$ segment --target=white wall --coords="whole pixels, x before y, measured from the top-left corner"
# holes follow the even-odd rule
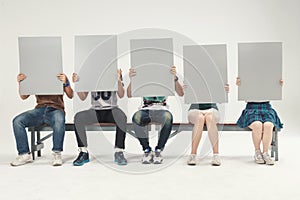
[[[36,99],[32,97],[24,102],[18,97],[16,77],[19,71],[17,36],[63,36],[63,56],[64,72],[70,77],[73,71],[74,57],[74,48],[73,39],[74,35],[87,34],[117,34],[142,28],[155,28],[168,29],[183,34],[201,44],[227,43],[228,47],[229,82],[231,89],[229,99],[230,103],[226,107],[226,121],[235,122],[244,107],[245,102],[237,102],[237,89],[235,85],[235,78],[237,74],[237,42],[266,41],[283,41],[283,78],[285,82],[283,93],[284,101],[272,102],[285,125],[284,131],[289,133],[296,132],[296,125],[299,120],[298,114],[300,110],[298,101],[300,97],[299,84],[300,61],[299,57],[300,33],[300,0],[194,0],[188,1],[172,0],[130,0],[126,1],[108,0],[8,0],[0,0],[0,68],[1,78],[0,90],[1,94],[0,103],[0,143],[7,144],[10,149],[14,149],[14,141],[11,128],[11,121],[14,116],[25,110],[33,108]],[[176,121],[186,121],[185,106],[183,110],[176,108],[176,98],[170,100],[170,102]],[[71,122],[74,114],[72,101],[65,98],[67,115],[67,121]],[[129,118],[137,108],[136,101],[130,101],[127,109]],[[123,107],[127,107],[127,97],[119,102]],[[127,72],[129,66],[124,63],[123,71]],[[179,73],[184,72],[180,64],[178,68]],[[125,80],[126,86],[129,80]]]

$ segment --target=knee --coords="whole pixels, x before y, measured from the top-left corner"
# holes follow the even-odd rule
[[[14,127],[17,126],[23,126],[23,117],[19,116],[16,116],[13,120],[12,122]]]
[[[269,122],[265,122],[263,125],[264,129],[269,129],[267,130],[273,129],[274,126],[273,123]]]
[[[262,122],[256,121],[257,122],[253,122],[251,125],[252,130],[262,131]]]
[[[213,116],[212,114],[207,114],[205,117],[205,122],[210,124],[214,121]]]
[[[199,124],[203,124],[205,120],[205,118],[203,114],[200,114],[196,116],[196,120],[195,121]]]
[[[200,123],[200,125],[204,123],[205,118],[204,118],[203,114],[198,111],[197,110],[197,114],[196,112],[190,113],[189,112],[188,119],[190,123],[199,125]]]
[[[76,113],[74,117],[74,123],[77,124],[81,121],[80,118],[80,114],[78,113]]]
[[[141,123],[141,113],[142,112],[138,111],[133,115],[132,120],[132,122],[137,124],[140,125]]]
[[[173,118],[172,114],[168,111],[166,111],[163,115],[165,122],[166,123],[172,123],[173,122]]]
[[[126,121],[127,123],[127,117],[125,113],[120,109],[115,109],[117,110],[113,110],[113,115],[115,120],[116,118],[119,122],[119,120],[122,121]]]

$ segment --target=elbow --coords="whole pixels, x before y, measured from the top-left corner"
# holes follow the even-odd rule
[[[118,94],[119,98],[123,98],[124,97],[124,93],[120,94]]]
[[[69,94],[68,96],[71,100],[74,96],[73,92],[72,94]]]

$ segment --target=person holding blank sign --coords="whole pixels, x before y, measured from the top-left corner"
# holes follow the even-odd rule
[[[17,148],[19,156],[13,161],[11,163],[12,166],[18,166],[23,165],[29,163],[33,161],[30,152],[28,144],[28,140],[27,136],[26,127],[38,126],[44,124],[50,125],[53,130],[53,159],[52,166],[58,166],[62,165],[61,153],[63,150],[63,146],[65,131],[65,115],[64,106],[63,95],[36,95],[36,99],[37,103],[36,107],[32,110],[27,111],[17,116],[13,120],[13,125],[14,135],[16,140]],[[57,75],[58,80],[63,83],[64,91],[69,98],[73,98],[73,91],[66,75],[62,73]],[[20,73],[17,77],[17,81],[19,85],[19,92],[20,96],[23,100],[27,99],[30,95],[21,95],[20,90],[20,82],[27,78],[25,74]]]
[[[219,112],[216,103],[200,103],[196,104],[191,104],[188,114],[188,121],[194,125],[192,133],[192,144],[191,153],[188,158],[187,163],[189,165],[197,165],[196,158],[197,151],[202,135],[204,123],[207,126],[208,134],[211,144],[213,151],[213,158],[211,162],[213,166],[221,166],[221,160],[219,156],[219,144],[217,123],[219,122]],[[225,88],[226,92],[229,92],[229,85],[226,83]]]
[[[124,95],[124,89],[122,79],[122,71],[120,68],[118,71],[118,91],[105,91],[91,92],[91,102],[92,106],[91,109],[82,111],[77,113],[74,118],[75,127],[75,131],[77,142],[79,149],[79,154],[77,158],[73,161],[73,166],[81,166],[89,161],[89,154],[87,148],[87,139],[85,127],[86,125],[90,125],[96,123],[116,123],[116,129],[115,148],[114,161],[119,165],[127,165],[127,160],[124,156],[123,152],[125,147],[126,128],[127,122],[127,118],[124,112],[118,107],[117,102],[117,96],[121,99]],[[77,92],[78,96],[82,101],[87,98],[88,92]],[[73,73],[73,82],[78,82],[78,77],[76,73]]]
[[[142,164],[148,164],[152,163],[157,164],[161,164],[163,160],[161,153],[163,150],[171,132],[173,120],[173,117],[170,111],[168,111],[166,100],[168,99],[164,96],[156,96],[154,97],[143,97],[143,104],[142,108],[133,115],[132,119],[135,133],[139,141],[142,146],[144,153],[142,160]],[[159,134],[158,144],[155,149],[153,153],[152,149],[149,144],[149,139],[148,135],[145,131],[144,127],[152,122],[161,124],[162,128]],[[171,66],[170,73],[174,75],[175,86],[175,90],[179,96],[183,96],[183,88],[178,81],[178,77],[176,75],[176,66]],[[129,98],[132,97],[131,82],[127,89],[127,94]],[[136,75],[136,72],[131,68],[129,72],[130,78]]]
[[[254,158],[256,163],[261,164],[274,165],[274,162],[268,154],[268,150],[271,144],[272,140],[272,134],[274,126],[279,129],[283,127],[281,122],[276,112],[272,107],[269,101],[258,101],[252,102],[247,102],[246,108],[242,112],[242,113],[237,122],[238,126],[243,128],[248,126],[252,131],[252,138],[255,150]],[[239,87],[242,83],[241,79],[238,77],[235,84]],[[283,80],[279,80],[278,84],[283,85]],[[263,149],[261,152],[261,146],[262,145]]]

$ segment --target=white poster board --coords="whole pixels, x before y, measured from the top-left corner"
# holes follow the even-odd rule
[[[132,79],[132,96],[136,97],[149,96],[174,96],[174,91],[175,87],[174,82],[174,76],[170,73],[170,69],[173,64],[173,42],[172,38],[162,38],[160,39],[138,39],[130,40],[131,58],[131,67],[135,70],[136,74]]]
[[[75,71],[79,77],[79,81],[75,83],[75,90],[78,92],[101,91],[116,91],[117,89],[118,70],[117,51],[117,35],[87,35],[85,36],[75,36]]]
[[[267,100],[278,100],[282,99],[282,88],[280,85],[280,81],[282,77],[282,42],[262,42],[258,43],[238,43],[238,77],[240,77],[241,83],[238,89],[238,100],[256,101]]]
[[[184,83],[186,86],[184,98],[185,103],[221,103],[228,102],[228,95],[225,90],[225,86],[227,83],[227,52],[225,44],[219,44],[215,45],[199,45],[183,46],[184,73]]]
[[[20,94],[25,95],[58,95],[63,94],[63,84],[57,77],[58,74],[63,72],[62,65],[62,50],[61,37],[19,37],[18,40],[19,51],[19,55],[20,73],[26,74],[26,79],[20,82]]]

